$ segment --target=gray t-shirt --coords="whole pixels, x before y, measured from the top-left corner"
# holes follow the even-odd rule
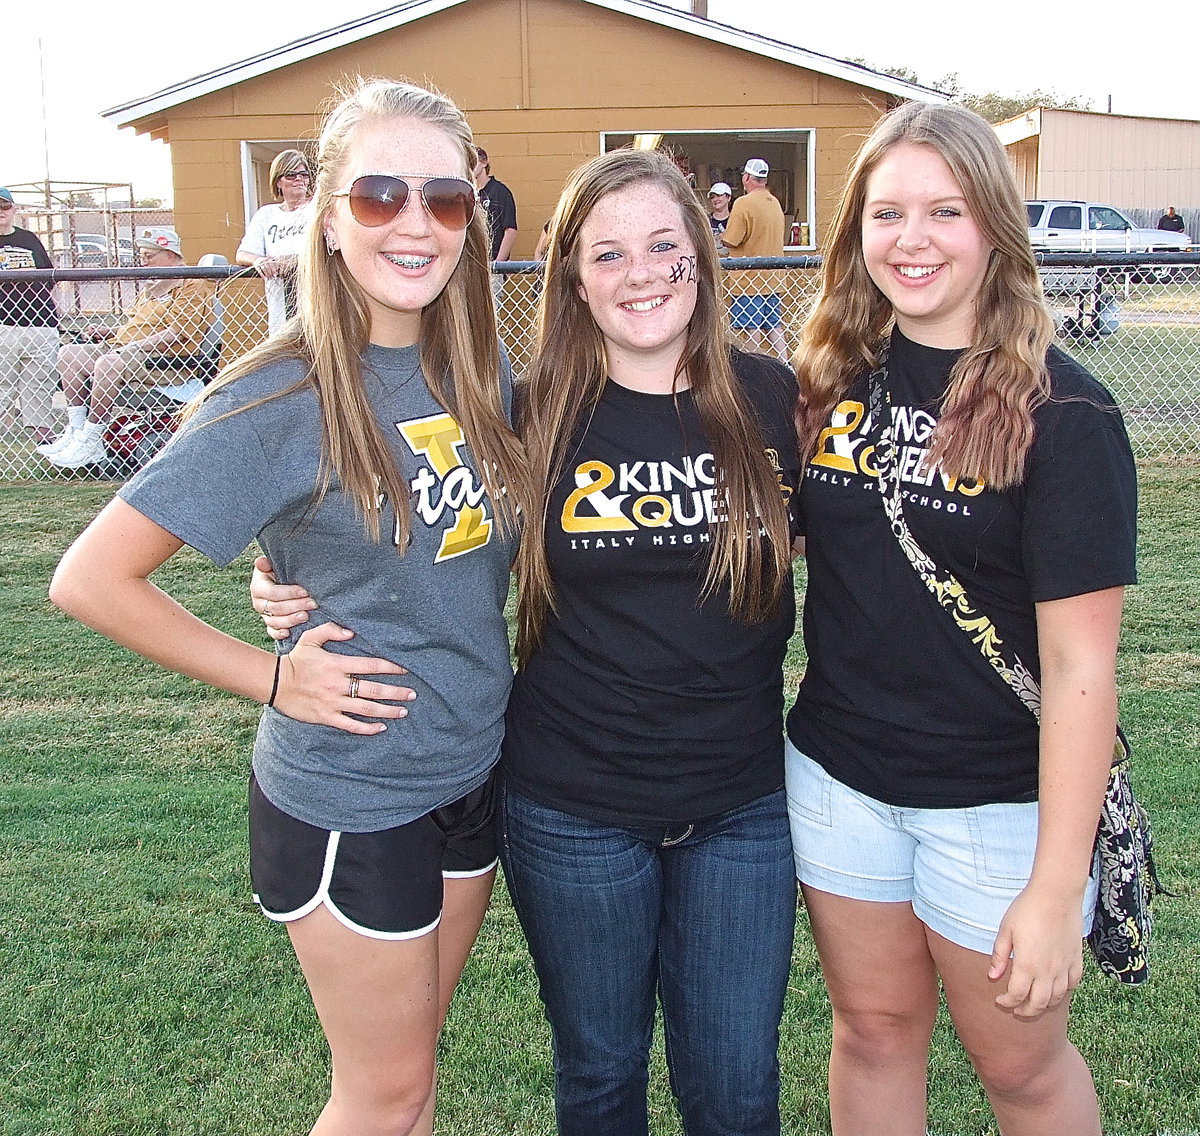
[[[256,538],[282,581],[302,584],[321,605],[280,649],[287,652],[308,628],[330,620],[355,631],[354,639],[325,645],[340,654],[386,657],[410,671],[392,679],[418,692],[407,716],[377,735],[365,737],[298,721],[264,708],[252,761],[262,791],[283,811],[313,825],[340,831],[373,831],[406,823],[469,792],[483,782],[498,757],[512,672],[504,611],[515,541],[502,538],[456,421],[435,401],[425,384],[416,347],[389,349],[371,346],[363,359],[367,390],[411,489],[412,540],[402,557],[395,548],[392,509],[384,508],[382,541],[370,541],[350,499],[334,486],[314,514],[310,508],[322,441],[317,398],[308,388],[229,415],[235,409],[294,384],[306,372],[299,360],[275,363],[237,381],[209,398],[162,452],[119,492],[130,505],[217,563],[226,566]],[[505,362],[502,379],[507,410],[512,388]]]

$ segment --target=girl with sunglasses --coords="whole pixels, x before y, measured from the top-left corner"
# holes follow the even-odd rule
[[[673,162],[661,154],[623,150],[594,159],[571,176],[551,224],[535,366],[522,389],[520,427],[531,465],[533,499],[519,552],[519,669],[508,711],[503,757],[502,853],[509,888],[531,950],[554,1040],[558,1130],[564,1136],[646,1136],[649,1051],[657,1002],[661,999],[671,1082],[688,1136],[779,1136],[778,1034],[792,946],[796,892],[783,786],[782,661],[794,620],[788,502],[798,484],[794,376],[778,362],[729,350],[719,268],[706,214]],[[258,604],[269,601],[277,634],[303,620],[303,597],[258,578],[252,587]]]
[[[821,293],[796,357],[802,392],[801,448],[808,461],[799,503],[808,547],[804,629],[809,663],[788,721],[788,789],[796,862],[834,1013],[829,1103],[835,1136],[924,1136],[929,1048],[940,990],[1005,1136],[1100,1136],[1093,1078],[1066,1031],[1070,993],[1081,979],[1082,945],[1096,897],[1089,869],[1116,728],[1115,665],[1124,586],[1135,581],[1136,484],[1128,437],[1113,398],[1083,368],[1056,348],[1011,166],[990,125],[965,108],[912,103],[880,119],[853,165],[826,252]],[[1028,708],[1040,681],[1041,721]]]
[[[522,449],[508,426],[509,382],[495,334],[485,222],[468,179],[474,152],[467,122],[449,99],[408,84],[372,80],[347,95],[330,113],[320,138],[311,230],[300,263],[300,317],[228,369],[204,394],[178,436],[103,511],[65,555],[50,590],[54,603],[96,629],[164,666],[266,704],[254,749],[250,797],[251,872],[256,896],[267,916],[286,924],[334,1059],[331,1097],[312,1130],[318,1136],[431,1133],[436,1037],[489,899],[495,864],[492,777],[512,675],[503,609],[514,548],[514,516],[528,501]],[[224,565],[256,539],[283,575],[328,600],[312,627],[273,655],[226,635],[184,610],[147,579],[186,543]]]

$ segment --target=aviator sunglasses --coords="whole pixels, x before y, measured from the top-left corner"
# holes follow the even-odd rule
[[[366,227],[379,227],[395,219],[406,206],[415,188],[429,214],[444,227],[461,232],[470,224],[476,209],[475,187],[466,179],[416,174],[405,175],[409,178],[427,178],[420,187],[413,187],[405,177],[380,173],[363,175],[354,180],[346,190],[332,194],[336,197],[347,196],[351,214],[358,223]]]

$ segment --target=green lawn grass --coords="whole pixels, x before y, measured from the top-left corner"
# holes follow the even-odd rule
[[[112,491],[95,484],[8,488],[0,522],[0,882],[0,1136],[287,1136],[305,1133],[324,1099],[328,1065],[324,1045],[284,932],[256,913],[246,880],[245,781],[258,708],[155,668],[62,617],[44,599],[47,580],[60,553]],[[1129,991],[1089,971],[1075,1001],[1074,1036],[1095,1072],[1108,1133],[1133,1135],[1200,1132],[1200,958],[1197,731],[1200,720],[1200,579],[1195,534],[1200,528],[1200,463],[1142,465],[1141,586],[1130,591],[1120,669],[1123,719],[1135,745],[1138,785],[1155,818],[1161,874],[1179,897],[1159,905],[1154,980],[1146,990]],[[530,964],[501,884],[442,1041],[439,1132],[451,1136],[552,1134],[550,1054]],[[801,913],[782,1044],[785,1131],[796,1136],[827,1131],[824,1074],[830,1022],[816,959]],[[187,550],[161,573],[164,586],[201,615],[246,638],[260,635],[243,598],[249,558],[221,571]],[[931,1064],[930,1129],[939,1136],[983,1136],[996,1130],[969,1068],[943,1020]],[[652,1102],[655,1136],[679,1133],[656,1051]],[[798,643],[788,662],[790,682],[802,666]]]

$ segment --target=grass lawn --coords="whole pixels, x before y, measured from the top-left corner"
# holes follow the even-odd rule
[[[256,913],[246,880],[245,783],[258,708],[148,665],[57,614],[45,599],[46,582],[60,553],[112,491],[95,483],[0,488],[0,618],[5,640],[0,660],[0,1009],[0,1136],[302,1136],[324,1101],[328,1066],[324,1045],[284,932]],[[1200,462],[1142,464],[1141,585],[1129,593],[1120,670],[1123,720],[1134,743],[1138,786],[1155,819],[1161,874],[1179,897],[1159,905],[1154,981],[1144,991],[1122,989],[1090,968],[1075,1001],[1074,1036],[1094,1071],[1111,1136],[1180,1136],[1200,1132],[1200,904],[1200,804],[1197,736],[1200,720],[1200,579]],[[451,1136],[553,1133],[549,1048],[530,964],[501,884],[442,1041],[439,1132]],[[802,913],[782,1041],[785,1131],[796,1136],[828,1130],[823,1076],[830,1021],[814,953]],[[187,550],[161,574],[164,586],[199,614],[249,639],[260,633],[243,599],[249,557],[225,572]],[[982,1136],[996,1132],[985,1101],[943,1020],[931,1063],[930,1130],[940,1136]],[[655,1136],[679,1133],[657,1052],[652,1090]],[[788,663],[792,683],[803,663],[795,652]]]

